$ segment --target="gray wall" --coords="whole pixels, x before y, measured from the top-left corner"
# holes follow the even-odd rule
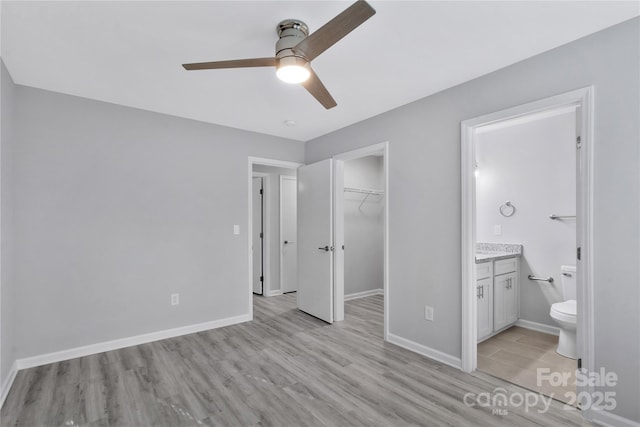
[[[636,404],[640,389],[640,339],[638,334],[640,291],[640,231],[639,227],[640,169],[639,154],[640,76],[640,20],[636,18],[548,52],[311,141],[307,145],[306,158],[309,163],[329,157],[334,154],[389,140],[389,191],[390,289],[389,300],[390,332],[457,357],[461,355],[461,328],[460,121],[475,117],[590,85],[595,85],[595,138],[594,203],[595,249],[594,260],[596,364],[619,374],[616,414],[640,422],[640,406]],[[424,304],[435,307],[434,322],[423,321]]]
[[[383,267],[383,196],[369,195],[364,203],[365,194],[344,192],[344,232],[345,236],[344,269],[344,291],[345,295],[378,289],[382,290],[384,286]],[[344,186],[377,190],[383,190],[383,173],[382,156],[368,156],[367,157],[346,161],[344,165]]]
[[[247,156],[256,156],[292,161],[303,161],[304,144],[287,140],[16,85],[14,174],[15,184],[15,273],[17,289],[17,357],[21,358],[151,332],[246,314],[249,310],[247,223],[248,225]],[[180,292],[180,306],[170,306],[170,293]],[[241,235],[233,235],[233,224],[240,224]]]
[[[269,238],[270,244],[269,249],[270,267],[270,281],[268,290],[272,291],[276,290],[280,290],[280,257],[281,253],[280,230],[280,175],[293,176],[297,175],[296,169],[291,169],[260,165],[253,165],[253,171],[263,173],[270,175],[270,186],[266,189],[265,194],[269,199],[270,207],[270,231],[271,235]]]
[[[520,264],[520,319],[558,327],[549,314],[551,304],[563,300],[560,265],[575,265],[576,220],[551,220],[547,217],[553,213],[560,215],[576,215],[576,120],[574,111],[563,114],[539,119],[477,134],[476,155],[479,174],[476,180],[476,239],[480,242],[521,243],[524,249]],[[512,217],[502,217],[498,208],[509,199],[517,209]],[[554,276],[554,283],[527,280],[530,274],[541,277]],[[494,225],[501,225],[501,236],[494,236]]]
[[[15,359],[15,313],[14,308],[16,304],[13,268],[13,221],[14,195],[12,175],[14,122],[13,110],[14,102],[14,90],[15,86],[5,67],[4,62],[0,61],[1,104],[0,108],[1,116],[0,157],[1,161],[0,168],[1,221],[0,226],[0,273],[0,300],[1,304],[0,311],[1,316],[0,321],[0,384],[4,384],[12,364]]]

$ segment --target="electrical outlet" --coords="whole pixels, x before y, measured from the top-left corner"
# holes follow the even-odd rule
[[[171,294],[171,305],[178,305],[179,303],[179,294],[177,293],[173,294]]]
[[[501,234],[501,225],[494,225],[494,235],[496,236],[500,236]]]
[[[434,320],[434,311],[433,307],[429,306],[425,306],[425,320],[432,321]]]

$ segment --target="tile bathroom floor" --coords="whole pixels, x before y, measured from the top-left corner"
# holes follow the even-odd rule
[[[556,353],[558,337],[553,335],[514,326],[487,340],[478,344],[477,351],[478,357],[477,368],[481,371],[523,387],[540,393],[566,403],[573,404],[576,388],[575,372],[577,365],[575,360],[567,358]],[[567,377],[566,384],[557,385],[544,378],[538,379],[538,368],[548,368],[550,373],[561,373]]]

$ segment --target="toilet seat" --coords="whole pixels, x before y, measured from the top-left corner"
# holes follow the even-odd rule
[[[576,300],[569,300],[565,301],[552,304],[550,313],[551,317],[564,322],[569,323],[576,324],[577,308]]]

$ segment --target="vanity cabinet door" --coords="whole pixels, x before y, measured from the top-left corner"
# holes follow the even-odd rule
[[[482,340],[493,332],[493,277],[477,280],[476,292],[477,304],[477,313],[478,317],[477,326],[477,337],[478,341]]]
[[[515,273],[511,273],[507,275],[510,279],[509,284],[507,295],[506,308],[506,318],[507,324],[511,324],[515,323],[518,319],[518,275]]]
[[[515,272],[496,276],[494,278],[494,330],[497,331],[517,321],[518,314],[517,313],[517,275]]]

